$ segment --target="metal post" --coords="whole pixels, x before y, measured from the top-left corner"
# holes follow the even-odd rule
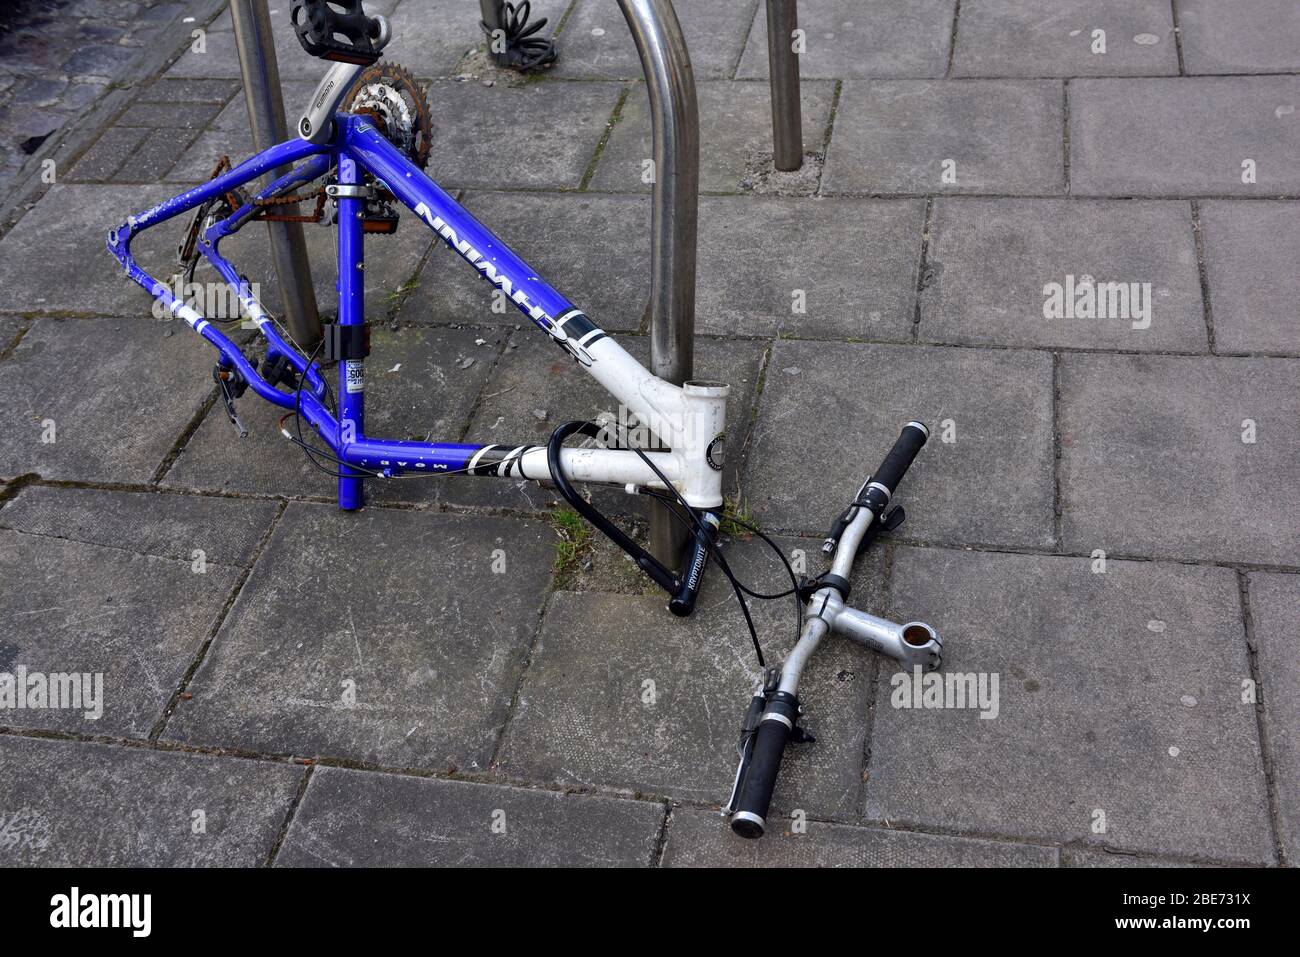
[[[695,83],[685,42],[671,0],[618,0],[632,33],[643,68],[651,110],[654,172],[651,233],[651,343],[650,370],[657,376],[679,385],[692,376],[695,308],[699,162],[699,128]],[[659,503],[651,505],[650,549],[655,558],[672,567],[679,561],[687,536],[685,528]]]
[[[229,0],[254,150],[261,151],[289,139],[267,0]],[[268,222],[272,260],[278,279],[289,333],[301,347],[311,348],[321,337],[321,327],[301,223]],[[267,182],[289,171],[287,167],[270,172],[265,178]],[[293,214],[297,206],[288,206],[283,211]]]
[[[767,26],[775,169],[782,171],[794,171],[801,167],[803,158],[799,63],[799,58],[794,49],[794,35],[797,28],[797,0],[767,0]]]
[[[480,0],[482,22],[486,24],[489,31],[497,30],[502,28],[502,16],[504,4],[504,0]]]

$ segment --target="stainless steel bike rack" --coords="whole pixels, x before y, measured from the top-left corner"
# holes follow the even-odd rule
[[[766,0],[767,29],[775,169],[782,171],[793,171],[801,168],[803,157],[801,106],[800,99],[799,55],[793,49],[793,37],[797,27],[797,0]]]
[[[504,0],[480,0],[482,22],[486,24],[489,30],[500,29],[502,25],[501,16],[503,10]]]
[[[671,0],[617,0],[629,25],[643,69],[651,109],[654,175],[652,191],[650,320],[651,336],[650,371],[677,386],[692,378],[695,316],[699,164],[699,127],[695,82],[685,41]],[[662,504],[653,502],[650,518],[650,551],[661,563],[674,564],[686,543],[687,531]]]
[[[261,151],[289,139],[267,0],[228,0],[230,9],[254,148]],[[301,223],[267,222],[273,263],[279,283],[288,329],[299,345],[309,349],[320,339],[322,332]],[[288,172],[286,166],[267,175],[266,182]],[[291,213],[297,207],[287,207]]]

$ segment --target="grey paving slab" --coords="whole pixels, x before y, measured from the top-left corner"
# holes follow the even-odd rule
[[[452,442],[460,438],[476,398],[501,347],[500,336],[483,331],[407,328],[395,332],[385,325],[372,330],[372,352],[367,361],[366,433],[375,437]],[[299,447],[284,439],[278,424],[285,411],[248,393],[238,404],[239,414],[250,434],[240,440],[220,404],[216,404],[181,452],[163,481],[167,486],[279,496],[336,496],[337,480],[313,467]],[[439,498],[442,479],[414,480],[372,480],[365,484],[369,502],[429,502]],[[306,426],[304,438],[325,447]],[[452,478],[446,481],[476,481]]]
[[[81,691],[80,707],[53,706],[3,709],[0,723],[13,727],[144,737],[151,730],[216,620],[238,576],[237,569],[209,564],[202,574],[195,573],[190,562],[139,555],[123,549],[48,538],[11,531],[0,531],[0,575],[13,586],[0,591],[0,610],[7,627],[0,648],[0,670],[15,676],[24,667],[31,683],[34,675],[72,675],[71,685],[57,678],[58,686]],[[61,700],[61,704],[77,704],[75,697]]]
[[[234,81],[192,80],[173,80],[172,83],[231,82],[235,87],[234,96],[228,97],[205,131],[193,141],[159,179],[191,185],[208,180],[219,158],[224,155],[237,164],[255,153],[249,126],[246,102],[238,83]],[[281,78],[281,92],[287,113],[291,117],[300,113],[308,102],[316,83],[315,79]],[[154,133],[149,140],[150,149],[165,141],[166,133]]]
[[[233,79],[180,79],[163,77],[154,81],[137,95],[137,102],[162,103],[211,103],[224,104],[239,90],[239,82]]]
[[[505,739],[502,767],[508,776],[571,786],[601,786],[646,794],[720,803],[726,800],[734,765],[738,721],[757,672],[740,615],[715,598],[690,619],[672,621],[661,598],[585,593],[559,592],[550,599],[542,634]],[[772,633],[778,619],[772,609],[762,608],[754,616],[765,633]],[[851,813],[851,798],[841,809]]]
[[[925,207],[922,200],[864,200],[847,198],[707,197],[700,202],[697,292],[697,331],[722,335],[774,335],[905,341],[911,336]]]
[[[554,593],[504,743],[500,767],[508,776],[571,786],[598,786],[721,805],[727,799],[734,775],[739,724],[759,673],[747,630],[725,581],[715,576],[708,584],[693,617],[673,620],[662,597],[563,592]],[[854,818],[860,782],[873,661],[866,649],[843,642],[828,643],[804,672],[801,694],[816,744],[789,749],[773,801],[773,817],[800,809],[815,817]],[[793,645],[793,610],[784,602],[765,602],[750,607],[767,655],[775,659]],[[745,555],[735,573],[743,577],[761,561],[761,543],[730,547],[728,555]],[[859,578],[883,571],[878,559],[860,564]],[[863,588],[862,597],[870,608],[872,588]]]
[[[555,347],[544,335],[525,327],[511,339],[518,347],[507,349],[476,407],[464,437],[468,443],[527,444],[544,445],[557,426],[572,420],[628,422],[627,414],[620,415],[618,402],[565,353]],[[695,377],[729,383],[732,390],[728,400],[728,427],[736,443],[723,471],[723,486],[729,495],[736,486],[741,458],[739,448],[748,425],[765,345],[757,342],[730,342],[703,339],[696,341]],[[554,489],[526,480],[501,479],[453,481],[439,486],[444,501],[461,504],[538,510],[563,500]],[[644,512],[644,497],[630,496],[621,489],[593,490],[597,507],[618,512]],[[619,336],[619,343],[644,365],[649,363],[649,343],[645,336]]]
[[[141,61],[181,43],[182,32],[163,33],[161,28],[183,11],[178,4],[167,3],[137,14],[137,8],[85,5],[69,10],[66,4],[18,7],[8,3],[15,15],[7,18],[4,38],[0,42],[0,130],[0,181],[7,187],[14,184],[28,157],[52,134],[69,131],[83,121],[85,112],[113,82],[129,82],[129,70],[149,66]],[[28,166],[28,175],[38,170]]]
[[[185,148],[176,154],[157,179],[190,185],[208,180],[215,165],[223,154],[236,165],[256,152],[252,142],[244,97],[236,83],[236,93],[222,104],[209,104],[207,108],[215,111],[212,118],[198,135],[185,141]],[[295,115],[307,101],[315,85],[312,80],[285,79],[281,83],[282,96],[289,114]],[[141,152],[158,152],[164,155],[175,138],[174,132],[163,128],[156,122],[146,124],[153,128],[141,147]],[[150,119],[153,103],[136,103],[142,125]],[[182,83],[202,81],[172,81]]]
[[[942,836],[888,829],[810,822],[805,832],[769,832],[761,841],[745,840],[732,834],[723,819],[715,812],[675,809],[670,820],[662,866],[671,867],[1044,867],[1057,867],[1056,848],[998,841]]]
[[[0,470],[11,477],[34,471],[46,479],[119,482],[148,482],[176,440],[210,394],[212,357],[181,336],[164,337],[164,325],[152,319],[41,320],[35,322],[0,368]]]
[[[526,789],[397,776],[323,767],[314,776],[275,863],[280,866],[342,867],[363,866],[476,866],[577,867],[648,866],[652,861],[665,811],[661,804]]]
[[[113,186],[55,184],[0,242],[0,285],[6,292],[6,308],[12,311],[62,312],[71,311],[87,314],[149,316],[152,303],[147,293],[123,277],[121,267],[104,246],[110,228],[176,193],[168,187]],[[177,234],[185,227],[178,223],[174,229],[164,226],[140,234],[132,243],[132,252],[143,267],[164,279],[174,268]]]
[[[1179,68],[1171,5],[1165,0],[1085,0],[1065,5],[1047,0],[969,0],[962,4],[952,65],[952,76],[1043,76],[1178,75]]]
[[[1074,868],[1141,868],[1198,867],[1213,866],[1202,863],[1191,863],[1163,858],[1104,850],[1095,850],[1075,848],[1061,848],[1061,867]]]
[[[1190,205],[1184,202],[1098,201],[1027,199],[940,198],[935,202],[927,266],[932,279],[921,294],[920,338],[924,341],[1096,349],[1206,351],[1208,343]]]
[[[192,42],[164,75],[169,79],[219,78],[239,78],[241,74],[233,32],[226,30],[208,30],[201,51],[196,50]],[[305,78],[320,79],[328,68],[328,63],[310,56],[303,50],[294,33],[288,17],[288,4],[284,3],[283,16],[272,17],[272,30],[279,74],[283,78],[301,79]]]
[[[148,130],[138,128],[110,127],[99,138],[74,164],[66,178],[74,182],[108,180],[135,155],[139,146],[150,135]]]
[[[805,34],[806,49],[800,54],[800,72],[803,77],[830,78],[871,77],[941,77],[947,68],[955,4],[952,0],[917,0],[902,6],[884,0],[803,0],[798,5],[798,24]],[[738,77],[768,77],[766,5],[759,3],[753,21],[753,28],[737,73]]]
[[[1265,725],[1269,743],[1279,810],[1280,838],[1292,865],[1300,858],[1300,679],[1295,664],[1300,645],[1300,576],[1252,572],[1248,578],[1248,589],[1262,690],[1260,696],[1264,703]]]
[[[1109,560],[1104,574],[1094,574],[1091,559],[906,548],[895,550],[890,604],[934,624],[945,637],[944,673],[999,678],[996,718],[982,719],[978,708],[903,708],[895,668],[882,669],[875,709],[866,804],[867,817],[903,825],[930,825],[1049,841],[1077,841],[1124,850],[1267,863],[1273,856],[1254,708],[1241,702],[1240,682],[1249,672],[1236,576],[1230,568]]]
[[[955,193],[1056,194],[1064,192],[1062,83],[1051,80],[887,81],[847,81],[843,89],[823,175],[823,190],[828,193]]]
[[[700,201],[696,328],[699,333],[757,335],[785,332],[801,335],[904,340],[911,332],[924,205],[921,201],[882,201],[706,196]],[[501,193],[468,193],[464,204],[550,282],[609,331],[636,329],[642,324],[648,298],[649,204],[645,197],[603,194]],[[521,323],[519,311],[495,312],[490,287],[454,254],[439,245],[433,250],[399,316],[410,321]],[[854,270],[852,286],[841,281],[845,268]]]
[[[1284,359],[1107,356],[1063,355],[1060,368],[1061,500],[1064,545],[1071,551],[1102,549],[1123,554],[1202,560],[1300,564],[1300,513],[1293,490],[1292,474],[1300,443],[1292,424],[1300,412],[1300,396],[1295,387],[1300,361]]]
[[[0,510],[0,526],[33,535],[122,549],[132,553],[182,561],[242,566],[250,564],[257,544],[279,511],[275,503],[200,496],[189,496],[79,488],[29,486]]]
[[[190,143],[163,175],[158,177],[159,181],[191,186],[207,181],[221,157],[226,155],[235,164],[251,156],[256,152],[249,132],[245,129],[212,128],[203,132]],[[151,147],[154,143],[165,141],[165,134],[153,132],[145,142]],[[180,189],[172,189],[173,194],[179,193]]]
[[[214,111],[210,123],[206,124],[210,129],[236,131],[246,134],[250,129],[246,100],[240,84],[235,81],[233,94],[222,101],[222,105]],[[304,79],[282,78],[280,86],[281,94],[287,113],[291,115],[299,113],[306,107],[317,84],[317,79]],[[225,81],[170,81],[178,83],[219,82]],[[145,109],[138,105],[136,109]]]
[[[136,183],[148,185],[167,181],[169,171],[177,166],[192,164],[206,166],[202,174],[193,178],[195,183],[209,178],[215,161],[211,153],[205,153],[200,160],[192,151],[193,143],[209,134],[198,129],[181,129],[150,127],[135,127],[146,134],[132,149],[122,164],[109,179],[114,183]],[[172,228],[179,230],[186,226],[183,222]],[[181,189],[173,189],[172,194],[178,194]]]
[[[19,334],[28,324],[19,317],[0,317],[0,354],[9,348]]]
[[[1180,196],[1205,195],[1277,196],[1300,193],[1300,173],[1291,159],[1300,147],[1300,77],[1259,77],[1154,78],[1150,79],[1084,79],[1070,83],[1070,112],[1071,192],[1080,195]],[[1243,182],[1247,160],[1254,162],[1253,183]]]
[[[644,74],[627,22],[620,8],[606,0],[578,0],[568,18],[559,42],[560,56],[552,72],[555,76],[631,79],[642,79]],[[674,5],[690,55],[692,70],[697,80],[730,78],[735,68],[749,35],[755,0],[687,0]]]
[[[334,757],[400,767],[483,769],[492,755],[550,579],[553,535],[547,526],[517,520],[377,509],[348,514],[326,505],[290,505],[189,687],[194,698],[180,702],[163,735],[180,741],[235,746],[263,752]]]
[[[259,867],[267,861],[304,769],[283,764],[93,744],[6,736],[0,739],[0,834],[0,862],[9,867]]]
[[[516,87],[497,85],[487,87],[474,81],[435,80],[429,86],[429,100],[437,120],[436,147],[431,153],[429,175],[443,186],[474,188],[575,188],[580,184],[611,117],[623,84],[614,82],[534,83]]]
[[[1214,3],[1210,0],[1179,0],[1178,7],[1185,65],[1189,74],[1293,72],[1300,68],[1300,8],[1286,0],[1239,0],[1231,4]]]
[[[177,100],[166,104],[138,101],[133,108],[140,124],[155,127],[139,149],[140,157],[147,161],[122,169],[117,179],[131,178],[139,182],[171,182],[195,185],[212,177],[212,169],[224,155],[235,165],[253,155],[252,135],[248,126],[248,108],[238,82],[231,79],[162,79],[152,87],[177,88]],[[209,113],[209,121],[196,137],[181,139],[171,130],[161,128],[183,122],[196,106],[181,99],[185,96],[209,95],[209,102],[200,108]],[[301,112],[316,86],[316,79],[281,79],[281,94],[287,114],[292,117]],[[186,87],[199,84],[221,85],[232,92],[216,100],[218,88],[206,95],[203,89],[190,93]]]
[[[635,330],[642,324],[649,295],[649,237],[650,205],[648,197],[569,193],[469,192],[462,203],[551,284],[608,331]],[[518,324],[528,321],[514,306],[499,300],[480,274],[439,241],[432,251],[400,313],[402,320]]]
[[[1212,201],[1201,204],[1200,219],[1205,246],[1207,273],[1214,321],[1216,352],[1300,352],[1300,313],[1295,305],[1300,299],[1300,279],[1293,268],[1295,250],[1300,247],[1300,204],[1289,202],[1250,202]]]
[[[779,341],[773,347],[744,482],[748,504],[764,526],[822,534],[887,452],[905,423],[916,418],[931,427],[932,437],[906,477],[899,500],[909,511],[905,535],[922,539],[1021,546],[1047,546],[1053,542],[1051,357],[1044,353],[1001,350]]]
[[[770,159],[772,152],[770,91],[766,82],[742,81],[704,81],[697,84],[697,99],[700,122],[700,191],[707,193],[730,193],[739,191],[746,176]],[[619,121],[613,128],[590,184],[593,190],[650,192],[653,179],[650,116],[644,87],[633,87],[622,107]],[[833,83],[808,81],[801,84],[804,152],[820,152],[828,124],[833,96]]]
[[[127,108],[115,121],[118,126],[156,128],[178,130],[196,130],[207,127],[222,109],[220,103],[210,102],[196,103],[192,102],[174,103],[138,102]]]

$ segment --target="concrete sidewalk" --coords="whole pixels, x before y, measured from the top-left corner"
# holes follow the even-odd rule
[[[730,788],[737,732],[757,669],[731,590],[715,574],[693,618],[679,622],[615,550],[563,525],[551,489],[502,481],[368,482],[369,506],[353,515],[332,507],[332,484],[278,434],[276,409],[243,399],[249,438],[236,439],[211,384],[212,352],[182,324],[159,321],[102,246],[107,228],[251,152],[229,19],[210,4],[179,3],[149,45],[157,65],[60,129],[54,184],[38,183],[40,153],[13,180],[36,191],[0,237],[0,673],[103,673],[103,715],[53,708],[0,710],[0,864],[291,865],[435,864],[1108,866],[1162,863],[1291,865],[1300,854],[1300,310],[1300,12],[1289,0],[908,0],[802,0],[805,172],[772,171],[764,9],[760,0],[677,0],[699,84],[702,144],[697,376],[730,381],[728,495],[813,571],[824,530],[911,417],[935,432],[902,488],[910,520],[858,565],[853,602],[878,615],[931,621],[945,637],[944,671],[998,676],[997,710],[898,708],[894,664],[841,641],[823,646],[801,689],[816,745],[791,746],[763,841],[735,839],[715,812]],[[526,81],[483,66],[475,0],[366,0],[395,25],[390,55],[428,82],[435,123],[431,174],[636,355],[647,356],[649,116],[638,63],[618,7],[607,0],[534,2],[559,28],[560,64]],[[487,287],[407,216],[396,236],[368,240],[368,432],[421,439],[537,443],[562,422],[613,410],[611,401],[518,316],[493,313]],[[290,35],[287,0],[272,0],[287,108],[297,111],[323,69]],[[225,247],[278,307],[262,226]],[[780,585],[780,570],[758,541],[730,540],[727,553],[755,588]],[[331,230],[306,226],[322,308],[334,308]],[[788,603],[753,608],[770,658],[793,641]],[[134,251],[167,277],[181,225],[143,234]],[[644,531],[636,501],[601,491],[600,502]]]

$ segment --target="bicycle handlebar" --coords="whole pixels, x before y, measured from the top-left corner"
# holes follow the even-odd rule
[[[883,486],[891,497],[918,453],[929,437],[929,431],[925,425],[915,420],[906,424],[894,444],[869,480],[869,485]]]
[[[835,631],[891,657],[929,670],[939,666],[942,642],[934,628],[917,620],[900,625],[855,610],[844,604],[850,590],[847,576],[854,557],[880,528],[895,528],[904,516],[900,508],[882,515],[905,474],[930,435],[922,422],[907,422],[885,457],[832,527],[823,549],[828,554],[836,553],[843,535],[846,550],[837,556],[829,571],[815,579],[805,579],[811,596],[816,588],[825,594],[814,613],[809,605],[803,633],[783,664],[778,681],[766,680],[750,704],[740,738],[740,760],[732,796],[724,810],[736,835],[751,839],[761,837],[766,829],[766,820],[785,748],[789,740],[812,741],[798,725],[799,707],[796,695],[800,674],[822,637]],[[761,707],[761,719],[754,713]]]
[[[745,838],[754,839],[762,836],[766,828],[766,820],[785,747],[793,731],[798,715],[798,702],[794,695],[781,691],[775,691],[766,699],[766,707],[756,730],[748,761],[742,765],[737,782],[735,802],[731,809],[730,825],[736,834]]]
[[[877,519],[881,519],[900,482],[929,436],[929,429],[921,422],[913,421],[906,424],[879,467],[869,475],[850,504],[838,515],[823,543],[822,552],[829,557],[837,551],[840,540],[862,507],[870,509]],[[881,522],[874,523],[859,544],[859,550],[871,541],[881,528]],[[893,523],[885,526],[891,529],[903,520],[904,514],[901,509],[894,509]]]

